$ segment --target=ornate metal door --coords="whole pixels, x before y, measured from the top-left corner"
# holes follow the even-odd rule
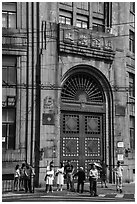
[[[92,161],[100,162],[101,159],[103,154],[102,149],[103,134],[102,127],[102,119],[103,115],[101,114],[89,113],[68,112],[70,113],[64,111],[61,115],[61,125],[62,123],[61,132],[61,161],[66,162],[67,160],[71,160],[77,171],[80,166],[83,166],[86,173],[88,170],[88,164]]]

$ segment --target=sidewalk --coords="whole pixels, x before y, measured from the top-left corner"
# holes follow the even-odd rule
[[[120,193],[116,192],[116,188],[115,184],[107,184],[108,188],[101,188],[101,184],[98,184],[97,189],[97,193],[101,195],[107,195],[118,194]],[[57,187],[55,186],[53,187],[53,191],[54,195],[60,196],[59,195],[65,196],[67,193],[67,195],[70,194],[74,196],[77,195],[76,191],[77,187],[77,185],[76,183],[74,184],[75,192],[73,192],[67,191],[66,187],[66,183],[63,187],[63,191],[61,193],[60,191],[58,192],[56,191]],[[123,186],[123,193],[121,194],[135,194],[135,183],[124,183]],[[29,194],[30,196],[30,193],[26,193],[23,191],[18,191],[20,192],[14,191],[12,192],[6,192],[2,193],[3,198],[4,197],[8,196],[12,196],[16,195],[17,196],[23,195],[27,195]],[[35,188],[33,196],[34,194],[36,195],[45,194],[45,187],[40,187],[42,188]],[[89,195],[89,183],[85,183],[84,186],[84,192],[83,194]],[[80,194],[81,196],[83,195],[81,194]],[[32,196],[32,193],[31,194]]]
[[[101,188],[101,184],[98,184],[97,189],[99,194],[103,194],[106,193],[108,194],[113,193],[117,193],[116,190],[116,186],[115,184],[111,184],[109,183],[107,184],[108,188]],[[134,194],[135,194],[135,183],[124,183],[123,186],[123,193]],[[85,183],[84,186],[84,193],[88,193],[89,191],[89,183]],[[35,192],[39,193],[41,192],[45,192],[45,188],[35,188]],[[63,191],[67,191],[66,187],[66,183],[63,187]],[[76,192],[77,189],[77,184],[75,182],[74,186]],[[55,185],[53,188],[53,191],[56,191],[57,187]]]

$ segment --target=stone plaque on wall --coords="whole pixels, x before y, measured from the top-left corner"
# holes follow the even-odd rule
[[[125,116],[125,107],[120,105],[116,105],[115,108],[115,112],[116,116]]]
[[[55,123],[55,117],[53,113],[43,113],[42,120],[42,124],[45,125],[54,125]]]

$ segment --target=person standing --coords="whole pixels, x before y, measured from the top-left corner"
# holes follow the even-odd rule
[[[74,177],[77,176],[78,178],[77,191],[79,194],[80,185],[81,187],[81,193],[83,193],[84,189],[85,173],[83,167],[80,167],[80,169],[75,175],[74,173]]]
[[[22,165],[20,169],[20,190],[25,190],[24,183],[24,173],[25,163],[22,163]]]
[[[19,191],[20,179],[20,171],[18,163],[15,168],[14,181],[14,190]]]
[[[74,191],[73,177],[74,169],[74,168],[70,161],[68,159],[68,161],[64,168],[65,173],[66,177],[67,186],[67,190],[69,190],[69,184],[70,186],[70,190],[73,191]]]
[[[31,178],[32,172],[32,168],[29,164],[26,164],[25,168],[24,166],[24,182],[25,192],[28,192],[28,189],[30,193],[32,193],[31,184]]]
[[[47,160],[46,175],[44,180],[46,181],[47,178],[47,172],[50,171],[51,166],[53,166],[53,161],[50,162]],[[45,190],[46,190],[46,193],[47,191],[53,191],[51,190],[51,186],[50,186],[50,189],[48,189],[48,184],[46,184],[46,189]],[[47,182],[46,183],[47,183]]]
[[[63,164],[61,161],[60,164],[59,168],[58,168],[56,173],[57,179],[57,191],[60,191],[58,190],[62,191],[62,188],[64,184],[64,169]]]
[[[89,173],[90,188],[90,195],[93,196],[98,196],[97,193],[97,185],[98,173],[98,169],[97,171],[96,167],[94,163],[89,165],[91,165],[91,167]]]
[[[116,174],[116,188],[117,192],[119,189],[121,194],[122,192],[122,182],[123,170],[123,166],[122,168],[121,164],[119,160],[117,163],[117,165],[113,170]]]
[[[50,165],[50,170],[47,171],[46,176],[46,193],[49,193],[49,191],[53,192],[53,187],[52,189],[53,185],[54,177],[54,172],[53,167],[54,166]]]
[[[109,188],[107,186],[106,179],[107,181],[107,166],[103,160],[101,164],[102,167],[100,171],[101,185],[102,189],[103,187],[103,182],[105,184],[105,188]]]

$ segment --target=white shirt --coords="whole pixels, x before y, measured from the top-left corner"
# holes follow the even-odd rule
[[[18,168],[15,173],[15,177],[20,177],[20,170]]]
[[[89,173],[89,177],[92,177],[94,179],[98,179],[98,173],[97,169],[91,169]]]
[[[122,177],[123,167],[121,166],[118,167],[118,165],[115,169],[114,167],[114,171],[116,172],[116,176],[121,177]]]
[[[49,170],[51,171],[47,171],[46,176],[47,174],[46,183],[46,184],[53,185],[54,175],[54,170]]]

